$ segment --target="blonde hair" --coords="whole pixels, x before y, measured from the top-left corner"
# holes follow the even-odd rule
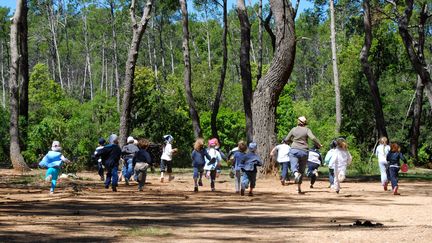
[[[348,145],[345,139],[341,138],[340,138],[336,140],[337,144],[338,147],[342,149],[347,150],[348,146]]]
[[[202,138],[197,138],[195,142],[193,148],[194,146],[194,150],[199,151],[203,148],[204,144],[204,139]]]
[[[245,142],[242,140],[240,141],[239,141],[237,145],[238,145],[238,147],[239,151],[244,152],[247,150],[247,146]]]
[[[382,144],[387,144],[388,142],[388,141],[387,137],[383,136],[385,137],[381,137],[379,140],[379,143]]]

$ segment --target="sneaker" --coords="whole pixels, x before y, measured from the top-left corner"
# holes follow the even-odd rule
[[[174,180],[175,177],[173,176],[169,176],[169,179],[167,180],[171,181]]]
[[[125,178],[125,185],[129,185],[129,179]]]
[[[284,186],[285,186],[285,180],[281,180],[281,185]]]
[[[298,184],[297,192],[298,194],[302,194],[302,190],[301,189],[300,184]]]
[[[51,182],[52,176],[53,175],[48,175],[45,179],[46,182]]]
[[[240,194],[242,196],[244,196],[245,192],[245,190],[243,189],[241,189]]]
[[[311,183],[310,188],[313,189],[313,185]]]
[[[253,196],[253,192],[249,192],[248,195],[248,196],[252,197]]]
[[[160,180],[161,183],[165,182],[164,181],[164,177],[161,177]]]
[[[339,190],[336,190],[336,193],[339,194]]]
[[[109,185],[105,185],[105,189],[108,189],[109,187]]]
[[[301,179],[302,175],[301,173],[297,172],[294,173],[295,179],[295,183],[299,183]]]
[[[54,193],[54,191],[50,190],[49,195],[53,195]]]
[[[393,188],[393,194],[396,195],[400,195],[400,193],[398,193],[398,186],[395,186],[394,190]]]
[[[115,186],[113,186],[112,189],[113,192],[117,192],[117,190]]]
[[[198,184],[199,186],[203,186],[202,180],[199,180]]]
[[[143,187],[142,186],[138,186],[138,191],[141,191],[139,192],[143,191]]]
[[[317,178],[319,175],[318,170],[315,169],[313,172],[313,173]]]
[[[387,184],[384,184],[383,189],[384,187],[384,191],[387,191],[388,189]]]
[[[102,181],[106,180],[104,178],[104,176],[100,176],[100,180]]]
[[[194,188],[194,192],[198,192],[198,187],[196,185]]]
[[[214,192],[215,192],[215,188],[211,188],[211,191]]]

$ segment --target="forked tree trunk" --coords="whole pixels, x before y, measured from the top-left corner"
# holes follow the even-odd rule
[[[430,94],[432,93],[432,79],[429,71],[426,64],[423,54],[417,52],[413,37],[409,31],[410,27],[410,20],[413,12],[414,4],[414,0],[405,0],[404,13],[402,16],[398,16],[398,23],[397,21],[400,36],[401,36],[403,42],[410,61],[415,71],[420,77],[425,88],[427,93]],[[428,14],[428,8],[426,3],[423,3],[422,6],[421,13],[426,19],[432,16]],[[424,25],[420,25],[419,23],[419,28],[424,30],[427,27]],[[429,99],[430,104],[432,108],[432,100]],[[395,4],[399,2],[398,0]]]
[[[360,54],[360,59],[362,66],[363,71],[368,81],[369,87],[371,92],[374,110],[375,121],[376,123],[376,128],[378,132],[378,137],[384,136],[388,138],[385,123],[384,114],[382,108],[382,104],[379,89],[376,80],[376,78],[370,65],[368,59],[371,46],[372,42],[372,26],[369,0],[363,0],[364,20],[365,38],[363,47]]]
[[[228,56],[227,47],[228,20],[227,15],[227,0],[223,0],[223,24],[222,47],[222,51],[223,55],[221,72],[220,75],[220,79],[215,99],[213,104],[211,118],[211,123],[212,137],[219,139],[217,124],[217,117],[220,105],[222,93],[224,85],[226,74]]]
[[[10,79],[9,83],[10,89],[10,158],[14,169],[20,171],[29,171],[29,168],[25,162],[21,152],[19,141],[19,89],[18,85],[19,67],[20,58],[18,49],[19,47],[19,25],[24,21],[23,17],[23,13],[25,4],[24,0],[17,0],[17,3],[15,13],[12,19],[12,22],[10,30],[10,49],[11,53],[10,74]]]
[[[251,47],[250,40],[251,42],[250,31],[250,24],[244,0],[237,0],[237,12],[240,23],[241,33],[240,61],[240,69],[242,85],[243,101],[243,105],[245,114],[246,124],[246,138],[248,143],[253,141],[253,117],[251,105],[253,96],[252,91],[252,79],[250,61],[250,51]]]
[[[273,145],[277,142],[276,135],[276,122],[275,115],[279,97],[292,72],[294,64],[296,48],[296,40],[294,16],[294,11],[289,1],[281,0],[270,0],[271,8],[275,19],[276,33],[276,37],[275,41],[276,47],[274,55],[269,70],[265,76],[259,81],[254,93],[253,102],[254,132],[254,139],[258,145],[258,152],[264,163],[261,172],[265,174],[272,172],[274,168],[271,162],[270,153]]]
[[[192,121],[194,133],[195,138],[202,136],[202,132],[198,113],[193,96],[191,84],[191,71],[189,41],[188,15],[187,4],[186,0],[179,0],[181,8],[182,17],[183,35],[183,43],[182,43],[184,63],[185,68],[184,73],[184,83],[185,87],[186,97],[189,107],[189,111]]]
[[[336,118],[336,134],[339,135],[341,126],[342,119],[341,106],[341,97],[340,93],[339,76],[337,62],[336,36],[335,24],[334,7],[334,0],[330,0],[330,17],[331,21],[330,25],[331,35],[331,44],[332,54],[333,74],[334,82],[335,96]]]
[[[126,138],[129,134],[130,124],[131,103],[133,94],[133,89],[134,75],[141,41],[149,20],[150,18],[150,14],[153,2],[152,0],[147,0],[140,22],[137,22],[135,12],[136,3],[135,0],[132,0],[130,9],[130,13],[132,24],[132,32],[133,34],[130,48],[128,54],[126,65],[124,88],[120,121],[119,142],[121,146],[126,143]]]

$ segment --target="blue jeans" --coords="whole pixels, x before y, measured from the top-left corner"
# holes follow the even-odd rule
[[[281,175],[281,181],[284,181],[288,179],[288,171],[290,166],[290,162],[283,162],[279,164],[282,166]]]
[[[399,167],[389,167],[389,172],[392,188],[393,190],[397,185],[398,187],[398,173],[400,169]]]
[[[60,170],[59,168],[48,168],[48,169],[46,173],[46,177],[51,176],[51,187],[50,191],[53,192],[56,186],[56,184]]]
[[[130,159],[128,159],[124,165],[122,169],[122,174],[125,179],[129,180],[133,173],[133,165],[132,161],[133,162],[132,158]]]
[[[160,166],[160,171],[163,172],[172,173],[172,161],[162,160],[161,159]]]
[[[111,183],[113,188],[118,186],[118,167],[116,166],[112,168],[107,168],[107,171],[105,183],[105,187],[108,188]]]
[[[193,177],[194,179],[198,179],[199,178],[201,180],[204,170],[203,167],[204,169],[204,165],[200,166],[194,166],[193,169]]]
[[[307,176],[311,178],[311,184],[312,186],[315,182],[317,178],[317,177],[314,173],[313,174],[314,170],[318,170],[318,169],[320,165],[316,163],[311,162],[307,162],[308,167]]]
[[[334,169],[330,168],[329,169],[329,181],[331,187],[334,183]]]
[[[252,189],[255,188],[256,184],[256,178],[257,172],[255,171],[243,171],[242,180],[242,186],[241,184],[242,190],[243,190],[248,188],[249,184]]]
[[[303,150],[299,149],[292,148],[289,153],[289,156],[291,165],[291,169],[292,173],[299,172],[300,174],[304,174],[308,158],[308,151]],[[299,184],[303,183],[302,182],[302,179],[300,178]]]

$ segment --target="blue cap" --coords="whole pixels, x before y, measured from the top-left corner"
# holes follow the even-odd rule
[[[257,144],[255,142],[251,142],[248,147],[249,150],[253,152],[256,151],[257,147]]]

